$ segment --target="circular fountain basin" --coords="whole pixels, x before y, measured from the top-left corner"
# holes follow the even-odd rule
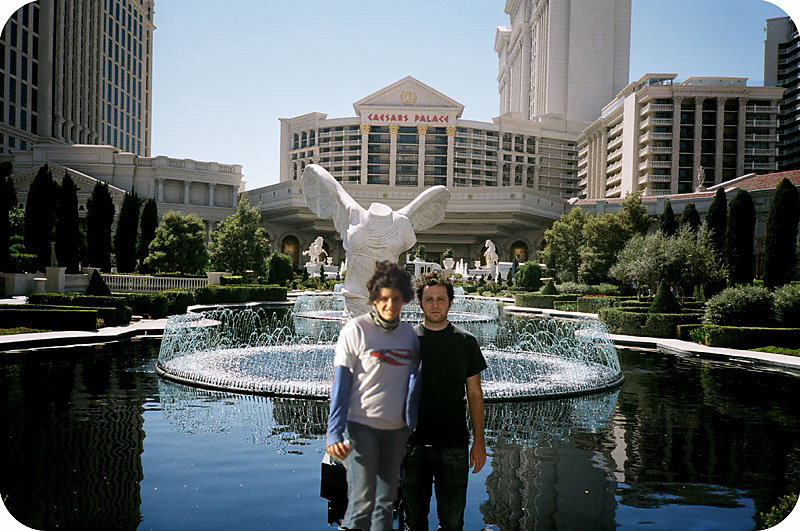
[[[191,385],[214,389],[253,394],[326,399],[333,380],[333,358],[338,329],[324,328],[317,337],[293,327],[298,318],[290,314],[280,321],[254,310],[236,311],[222,310],[196,315],[171,316],[166,327],[156,370],[163,377]],[[488,368],[481,374],[484,399],[488,401],[504,401],[548,397],[566,397],[592,393],[618,386],[623,380],[615,350],[603,325],[599,321],[585,320],[571,322],[548,319],[533,323],[527,321],[522,325],[514,321],[474,324]]]

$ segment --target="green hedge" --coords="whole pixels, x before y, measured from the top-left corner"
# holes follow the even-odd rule
[[[237,303],[257,301],[286,301],[287,288],[276,285],[242,285],[240,286],[211,286],[194,289],[197,304]]]
[[[123,296],[95,296],[76,293],[36,293],[28,296],[27,306],[56,307],[79,307],[99,310],[97,315],[102,318],[105,326],[117,326],[130,323],[132,310],[127,304],[127,299]],[[107,311],[110,307],[114,312]]]
[[[800,347],[800,328],[743,327],[706,324],[694,334],[703,344],[714,347],[726,347],[742,349],[772,345],[795,348]]]
[[[187,307],[194,304],[196,300],[195,294],[193,290],[173,290],[152,294],[126,294],[125,297],[136,315],[148,316],[153,319],[158,319],[170,315],[186,313]]]
[[[577,301],[559,301],[557,300],[553,302],[554,309],[561,311],[572,312],[577,312]]]
[[[544,295],[535,292],[533,293],[518,293],[514,295],[515,303],[516,306],[525,307],[530,307],[550,309],[554,309],[554,301],[567,301],[574,302],[577,300],[577,296],[568,294],[564,295]]]
[[[676,338],[678,333],[677,326],[687,324],[700,323],[703,314],[689,312],[677,314],[653,313],[638,311],[627,311],[611,307],[605,307],[598,311],[599,319],[605,323],[610,333],[629,335],[668,338]]]
[[[0,328],[23,327],[44,330],[69,330],[96,331],[98,312],[94,309],[53,309],[27,308],[23,305],[15,305],[15,308],[0,308]]]
[[[597,313],[600,308],[614,306],[616,302],[619,298],[614,296],[599,296],[585,295],[577,298],[577,311],[587,313]]]
[[[26,309],[52,309],[75,310],[95,310],[97,313],[97,317],[103,320],[104,326],[118,326],[128,324],[131,319],[131,309],[126,306],[121,308],[107,307],[71,306],[59,305],[46,305],[26,304],[24,305],[0,305],[0,308],[5,309],[21,308]]]

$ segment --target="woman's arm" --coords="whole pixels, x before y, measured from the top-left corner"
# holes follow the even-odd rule
[[[335,367],[334,378],[330,399],[330,409],[326,439],[327,452],[337,458],[344,459],[350,451],[350,446],[343,442],[343,435],[346,425],[349,406],[350,391],[352,380],[352,373],[350,369],[344,366],[339,365]]]

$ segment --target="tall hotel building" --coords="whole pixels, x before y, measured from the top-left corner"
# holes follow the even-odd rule
[[[431,259],[437,260],[445,249],[452,246],[456,259],[476,260],[482,257],[486,239],[494,240],[501,260],[535,259],[546,228],[563,213],[566,200],[579,194],[576,137],[627,82],[630,33],[630,0],[508,0],[504,8],[512,27],[496,29],[495,46],[499,61],[500,115],[489,122],[462,120],[463,105],[412,77],[406,77],[354,103],[355,117],[331,118],[321,112],[281,119],[280,183],[247,192],[252,202],[258,203],[274,249],[288,253],[298,265],[304,249],[318,236],[323,236],[331,256],[338,261],[344,257],[341,241],[331,222],[317,219],[305,205],[299,178],[307,164],[316,163],[326,168],[364,208],[376,201],[400,209],[428,186],[443,184],[452,191],[443,223],[417,235]]]
[[[599,116],[601,110],[628,83],[630,46],[631,0],[506,0],[505,9],[511,20],[511,28],[497,28],[495,48],[500,60],[498,79],[500,96],[500,115],[510,112],[521,114],[524,118],[531,119],[546,115],[557,115],[566,120],[592,122]]]
[[[22,6],[6,23],[0,37],[0,154],[29,149],[33,143],[73,144],[105,144],[141,156],[150,156],[151,92],[153,17],[153,0],[39,0]]]
[[[785,91],[779,103],[780,110],[779,117],[778,169],[782,171],[800,169],[800,37],[796,26],[789,17],[767,19],[767,34],[765,42],[764,77],[767,84],[783,87]]]
[[[624,88],[614,99],[603,108],[602,113],[578,138],[579,154],[578,173],[584,199],[624,197],[627,193],[641,191],[646,196],[691,193],[700,186],[711,186],[748,173],[767,173],[776,171],[778,136],[778,103],[783,93],[783,88],[747,86],[747,78],[716,78],[692,77],[680,83],[675,82],[676,74],[648,74]]]

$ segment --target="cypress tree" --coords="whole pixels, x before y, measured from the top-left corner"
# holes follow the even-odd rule
[[[665,209],[660,219],[659,226],[659,230],[666,236],[673,236],[677,233],[678,225],[669,199],[666,203]]]
[[[39,170],[29,188],[25,210],[24,243],[27,252],[37,256],[37,267],[41,270],[50,265],[52,233],[54,224],[55,202],[55,182],[46,163]]]
[[[98,181],[94,188],[91,196],[87,203],[87,251],[90,265],[106,272],[110,271],[111,233],[111,229],[114,218],[115,208],[107,184]]]
[[[717,192],[709,207],[706,217],[705,224],[711,239],[712,246],[716,254],[727,267],[727,258],[725,248],[725,242],[727,223],[727,200],[725,191],[720,187]]]
[[[684,209],[681,214],[679,224],[681,226],[688,226],[692,232],[697,233],[701,225],[701,220],[698,212],[694,204],[695,203],[689,203]]]
[[[56,255],[59,266],[66,267],[68,273],[77,273],[79,269],[79,261],[80,243],[77,187],[66,171],[58,190],[56,210],[56,231],[55,235]]]
[[[114,239],[114,250],[116,258],[117,271],[121,273],[128,273],[136,270],[136,263],[137,251],[136,246],[139,221],[139,210],[141,202],[134,190],[132,193],[126,193],[120,210],[117,222],[117,228]]]
[[[731,201],[728,211],[727,227],[725,245],[728,259],[729,277],[731,285],[752,283],[753,277],[753,241],[755,222],[755,210],[751,195],[746,190],[739,190]]]
[[[139,271],[144,272],[148,271],[145,261],[149,253],[149,246],[155,236],[158,225],[158,216],[155,198],[151,198],[146,201],[141,213],[140,229],[138,245]]]
[[[9,221],[10,203],[7,196],[6,176],[0,175],[0,271],[8,271],[10,264],[10,225]]]
[[[788,283],[795,278],[797,266],[796,244],[800,217],[800,193],[788,178],[784,178],[779,184],[773,195],[767,219],[765,241],[765,263],[764,280],[765,286],[771,289]]]

